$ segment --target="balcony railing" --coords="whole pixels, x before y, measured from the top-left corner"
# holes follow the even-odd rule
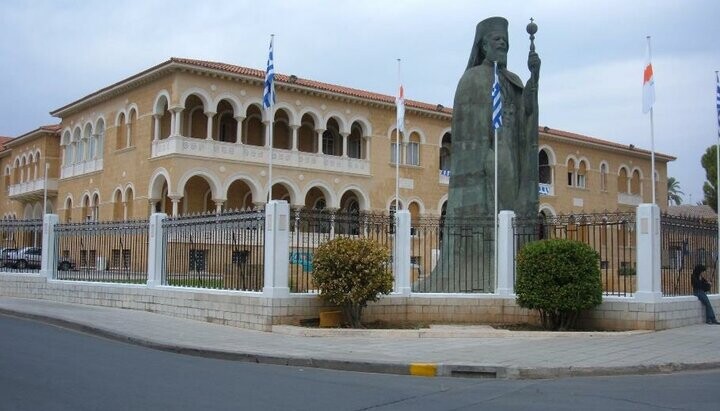
[[[636,206],[642,203],[643,201],[642,196],[633,194],[623,193],[618,193],[618,204]]]
[[[183,155],[264,164],[269,163],[269,147],[224,142],[179,136],[175,136],[152,142],[152,158],[174,155]],[[370,175],[370,164],[368,160],[280,149],[273,149],[273,164],[281,166],[293,167],[335,172],[339,172],[363,175]]]
[[[61,173],[60,178],[62,179],[102,170],[103,168],[103,159],[96,159],[92,160],[83,162],[70,165],[63,165],[61,168]]]
[[[9,197],[16,199],[21,197],[38,195],[42,196],[45,189],[45,179],[38,179],[32,181],[16,184],[9,186]],[[47,190],[50,192],[57,192],[58,186],[58,179],[47,179]]]

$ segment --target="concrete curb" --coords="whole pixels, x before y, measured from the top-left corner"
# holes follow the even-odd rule
[[[474,326],[432,325],[428,328],[416,329],[360,329],[338,328],[312,328],[289,325],[272,325],[272,333],[302,337],[359,337],[382,338],[504,338],[513,337],[550,338],[573,337],[592,337],[621,336],[643,334],[655,332],[651,330],[612,331],[607,332],[601,331],[581,331],[577,332],[547,331],[514,331],[503,329],[496,329],[490,326]]]
[[[0,315],[4,315],[32,320],[112,340],[158,350],[193,356],[266,364],[348,371],[405,375],[480,378],[521,379],[540,379],[570,377],[652,374],[720,369],[720,361],[701,363],[670,363],[636,366],[596,367],[523,367],[476,364],[457,364],[410,362],[381,362],[325,359],[309,357],[297,357],[289,355],[274,355],[252,352],[237,352],[209,349],[165,343],[139,337],[130,336],[99,326],[76,322],[47,315],[33,314],[0,307]]]

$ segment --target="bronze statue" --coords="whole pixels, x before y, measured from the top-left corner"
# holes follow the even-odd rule
[[[478,25],[467,67],[458,84],[454,101],[452,125],[451,171],[448,202],[440,258],[432,274],[420,286],[420,291],[453,292],[492,292],[494,288],[494,192],[495,154],[491,91],[494,81],[494,63],[496,62],[502,97],[502,125],[498,130],[498,210],[514,210],[517,216],[523,218],[534,218],[538,212],[538,86],[540,59],[532,42],[528,59],[530,77],[525,86],[517,75],[507,70],[508,34],[508,21],[501,17],[493,17],[481,21]],[[527,28],[533,42],[537,26],[532,22]],[[472,223],[473,229],[459,228]]]

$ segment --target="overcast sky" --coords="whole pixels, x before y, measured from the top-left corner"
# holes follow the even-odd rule
[[[270,33],[275,33],[275,72],[393,95],[398,83],[397,59],[402,58],[402,80],[407,98],[450,107],[458,79],[466,66],[477,22],[493,15],[505,16],[510,22],[509,68],[525,80],[529,75],[526,62],[529,42],[525,27],[533,16],[539,27],[535,43],[542,62],[540,85],[540,125],[650,149],[650,116],[642,114],[642,79],[647,35],[651,36],[657,100],[654,107],[656,151],[678,157],[670,164],[669,176],[677,177],[689,203],[701,200],[705,175],[699,160],[707,147],[717,142],[718,128],[715,106],[715,70],[720,69],[720,1],[716,0],[615,0],[593,1],[558,0],[328,1],[177,1],[65,1],[1,0],[0,9],[0,135],[16,136],[46,124],[58,123],[48,112],[174,56],[210,60],[264,69]]]

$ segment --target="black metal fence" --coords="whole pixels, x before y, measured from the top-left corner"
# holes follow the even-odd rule
[[[60,280],[142,284],[147,283],[148,251],[148,232],[149,224],[147,220],[92,222],[56,224],[54,228],[55,240],[54,244],[56,260],[53,264],[53,278]]]
[[[466,293],[490,293],[494,291],[494,250],[495,242],[494,219],[490,218],[462,219],[433,216],[415,218],[411,222],[411,279],[413,292]]]
[[[11,272],[18,272],[39,271],[41,263],[41,253],[43,220],[0,220],[0,271]]]
[[[291,292],[298,293],[318,292],[312,280],[312,260],[315,249],[320,245],[336,237],[364,237],[371,238],[392,250],[394,242],[394,216],[382,213],[348,212],[334,210],[295,209],[291,210],[291,221],[290,254],[289,287]]]
[[[605,295],[613,295],[626,296],[633,293],[636,288],[636,251],[635,220],[636,216],[634,212],[607,212],[603,213],[560,215],[551,217],[539,217],[534,221],[522,221],[517,219],[513,222],[515,241],[515,256],[525,243],[538,239],[559,238],[577,240],[587,244],[600,254],[600,268],[604,292]]]
[[[694,267],[699,264],[705,265],[707,269],[705,276],[710,278],[712,283],[711,293],[718,293],[717,274],[717,268],[718,230],[717,221],[711,220],[665,215],[661,215],[661,257],[662,293],[666,296],[692,295],[692,289],[690,278]]]
[[[265,215],[263,209],[236,211],[168,218],[163,221],[163,284],[174,286],[231,290],[262,291],[264,283]]]

